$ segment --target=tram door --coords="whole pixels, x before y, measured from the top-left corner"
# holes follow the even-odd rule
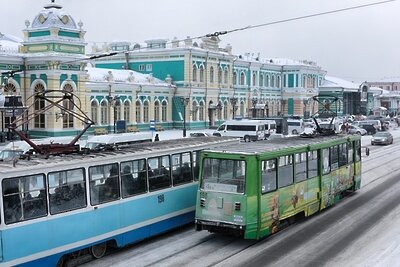
[[[271,233],[278,231],[279,219],[279,194],[277,190],[277,160],[275,159],[261,161],[261,175],[260,210],[259,231],[261,236]]]

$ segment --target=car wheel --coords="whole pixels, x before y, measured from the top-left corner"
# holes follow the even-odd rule
[[[361,132],[357,131],[356,134],[361,135]]]
[[[374,145],[373,141],[372,143],[371,141],[371,145]]]
[[[244,141],[246,142],[250,142],[251,141],[250,136],[246,136],[248,135],[244,136]]]
[[[292,130],[292,134],[296,134],[294,135],[298,134],[297,130]]]

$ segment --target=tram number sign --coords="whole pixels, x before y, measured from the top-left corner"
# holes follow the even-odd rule
[[[163,203],[165,199],[164,196],[164,194],[160,194],[162,195],[158,195],[158,203]]]

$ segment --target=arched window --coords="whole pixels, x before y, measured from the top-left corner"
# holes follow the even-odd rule
[[[204,82],[204,67],[202,64],[200,67],[200,82]]]
[[[237,85],[237,73],[235,72],[233,72],[233,82],[232,80],[233,85]]]
[[[210,83],[214,83],[214,68],[212,67],[210,67]]]
[[[160,105],[159,101],[156,101],[154,104],[154,120],[157,122],[161,121],[160,120]]]
[[[224,103],[223,110],[223,119],[226,120],[228,119],[228,102],[225,101]]]
[[[137,100],[135,105],[136,107],[136,122],[138,123],[142,122],[141,119],[141,102],[138,100]]]
[[[66,113],[63,117],[63,128],[73,128],[73,119],[74,119],[72,114]],[[67,99],[63,100],[63,105],[64,109],[69,111],[72,112],[73,112],[74,107],[73,98],[69,98],[71,99]],[[73,87],[69,84],[65,84],[64,88],[63,86],[63,91],[65,91],[71,93],[73,92]]]
[[[307,77],[305,74],[303,77],[303,88],[307,88]]]
[[[201,102],[199,104],[199,112],[198,110],[199,114],[199,119],[200,121],[204,121],[204,104],[205,103]]]
[[[109,108],[107,103],[105,100],[101,102],[100,106],[100,110],[101,114],[100,117],[100,121],[101,125],[107,125],[109,121],[109,115],[108,108]]]
[[[275,76],[273,76],[275,75],[271,76],[271,87],[275,87]]]
[[[264,75],[262,74],[260,74],[259,86],[264,86]]]
[[[256,86],[256,73],[254,72],[252,76],[252,85],[255,86]]]
[[[224,72],[224,83],[227,84],[228,84],[228,69],[225,69]]]
[[[124,104],[124,119],[126,122],[127,123],[131,122],[130,121],[130,103],[129,101],[125,101]]]
[[[197,103],[198,102],[194,101],[192,103],[192,121],[197,121],[198,119],[198,108]]]
[[[44,85],[39,83],[39,84],[36,85],[34,89],[35,94],[34,101],[34,110],[37,115],[35,116],[34,121],[34,127],[37,128],[45,128],[45,114],[40,112],[41,111],[43,111],[45,107],[45,100],[39,97],[44,91],[45,89]]]
[[[197,66],[195,65],[193,65],[192,77],[192,81],[195,82],[197,81]]]
[[[166,122],[167,120],[167,101],[164,100],[162,103],[162,113],[161,118],[163,122]]]
[[[91,103],[91,118],[95,125],[99,124],[98,123],[98,105],[97,101],[93,100]]]
[[[270,77],[268,74],[266,77],[266,87],[269,87],[270,85]]]
[[[281,77],[279,74],[277,77],[277,87],[280,88],[281,86]]]
[[[240,85],[245,85],[245,76],[244,72],[241,72],[240,77]]]
[[[220,68],[218,68],[218,83],[221,84],[222,82],[222,69]]]
[[[143,104],[143,122],[148,123],[149,121],[149,101],[146,100]]]
[[[7,83],[4,87],[4,95],[15,95],[17,90],[15,86],[11,83]]]

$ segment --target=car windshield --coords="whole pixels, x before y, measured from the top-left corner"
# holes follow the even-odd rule
[[[376,137],[388,137],[392,134],[385,132],[379,132],[374,135]]]

